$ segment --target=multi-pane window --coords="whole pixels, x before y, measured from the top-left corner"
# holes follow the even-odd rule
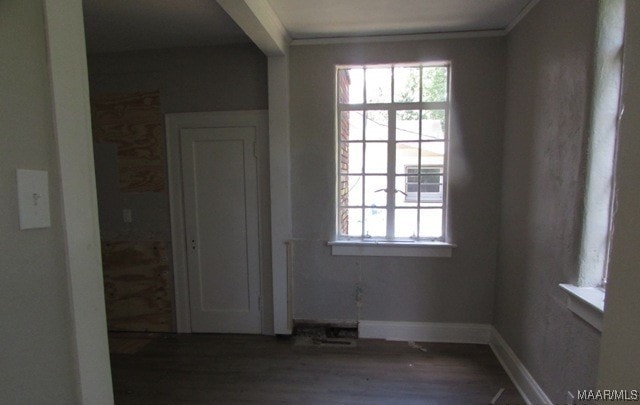
[[[337,72],[338,193],[337,224],[338,238],[374,238],[388,240],[445,240],[446,199],[449,99],[449,66],[444,64],[436,65],[410,65],[338,67]]]

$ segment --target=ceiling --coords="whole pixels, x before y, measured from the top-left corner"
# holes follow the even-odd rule
[[[95,53],[115,52],[148,49],[207,46],[249,42],[249,38],[244,33],[214,0],[83,0],[86,42],[88,52]]]
[[[531,0],[307,0],[267,0],[293,39],[336,37],[432,33],[505,29],[521,12]]]
[[[307,39],[383,35],[416,34],[494,30],[504,30],[517,20],[525,8],[537,0],[262,0],[268,2],[292,39]],[[251,42],[246,35],[214,0],[83,0],[87,46],[89,52],[96,53],[151,49],[218,45]]]

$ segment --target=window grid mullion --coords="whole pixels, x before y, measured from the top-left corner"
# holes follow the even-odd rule
[[[449,149],[450,103],[450,90],[451,76],[450,67],[447,67],[447,82],[446,84],[447,88],[446,107],[445,109],[443,143],[444,141],[444,156],[442,170],[442,188],[443,186],[442,205],[441,236],[446,239],[446,228],[448,211],[447,204],[448,187],[444,187],[448,182],[448,171]]]
[[[419,99],[421,106],[419,110],[418,121],[419,152],[418,163],[418,182],[417,205],[416,234],[416,238],[420,238],[421,205],[421,178],[420,176],[422,164],[421,160],[422,156],[422,133],[423,95],[422,87],[423,83],[423,75],[424,67],[421,67],[419,71]]]
[[[365,199],[367,178],[365,174],[366,145],[365,135],[366,133],[366,112],[363,107],[362,114],[362,139],[363,143],[362,158],[362,168],[361,170],[363,182],[362,192],[361,225],[361,237],[364,238],[365,236],[366,223],[365,219],[366,211],[365,207],[366,205]],[[367,97],[367,69],[365,66],[363,69],[363,106],[366,105]]]
[[[365,114],[363,111],[362,118],[362,166],[360,170],[362,178],[361,205],[362,203],[361,212],[361,237],[365,237],[365,205],[366,185],[368,180],[365,174],[366,145],[365,138],[365,129],[366,121]]]
[[[395,198],[396,192],[395,177],[396,151],[395,145],[396,112],[395,108],[387,108],[388,122],[388,138],[387,161],[387,222],[386,237],[389,239],[393,239],[395,235]],[[392,78],[391,82],[392,86],[391,90],[392,98],[394,93],[394,71],[392,67]]]
[[[426,110],[432,110],[447,109],[448,103],[446,102],[405,102],[401,103],[374,103],[352,104],[338,104],[339,111],[381,110],[392,108],[395,108],[399,110],[408,110],[422,108]]]
[[[421,202],[422,176],[422,108],[419,111],[419,129],[418,168],[417,172],[418,172],[417,200],[417,216],[416,233],[416,237],[419,238],[420,236],[420,224],[421,216],[420,216],[422,204]],[[420,89],[421,87],[422,79],[420,82]]]

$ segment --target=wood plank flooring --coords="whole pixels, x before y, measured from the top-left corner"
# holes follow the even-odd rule
[[[126,350],[110,354],[116,404],[224,404],[247,403],[269,404],[274,403],[307,404],[489,404],[501,388],[505,389],[496,404],[520,404],[524,402],[487,345],[391,342],[378,340],[356,340],[334,344],[330,341],[321,342],[310,338],[294,338],[286,339],[264,336],[193,334],[160,334],[136,350]],[[111,342],[136,336],[111,334]]]

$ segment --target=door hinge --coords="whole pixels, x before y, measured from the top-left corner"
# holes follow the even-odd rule
[[[258,304],[259,310],[262,310],[262,297],[260,296],[258,296]]]

